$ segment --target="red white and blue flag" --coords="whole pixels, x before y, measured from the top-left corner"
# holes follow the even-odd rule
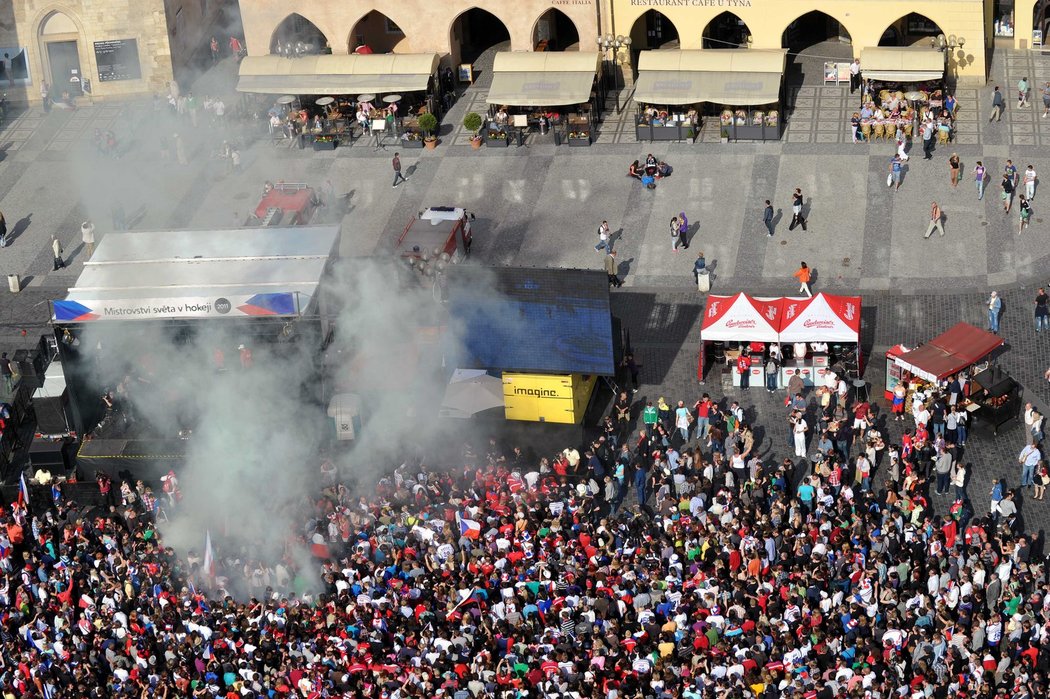
[[[24,473],[24,471],[20,476],[19,485],[18,502],[24,504],[28,510],[29,498],[29,493]]]
[[[480,538],[481,532],[481,525],[477,522],[458,515],[461,535],[469,539],[476,539]]]

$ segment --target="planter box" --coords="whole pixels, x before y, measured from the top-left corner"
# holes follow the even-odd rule
[[[672,125],[656,126],[652,126],[653,141],[677,141],[682,140],[683,136],[677,124]]]
[[[636,132],[636,139],[639,141],[652,141],[652,134],[651,127],[646,124],[636,124],[635,130]]]
[[[329,141],[313,141],[313,149],[316,151],[335,150],[338,144],[338,140],[333,140]]]
[[[764,135],[764,127],[760,125],[757,126],[749,125],[743,126],[735,126],[735,134],[734,138],[737,140],[765,140]]]
[[[589,137],[585,138],[575,138],[569,137],[568,142],[570,147],[588,147],[591,145],[591,141]]]
[[[486,146],[491,147],[505,148],[509,146],[509,138],[504,138],[500,139],[494,138],[486,138]]]
[[[782,122],[778,121],[778,123],[774,126],[765,125],[764,127],[764,140],[780,140],[782,132]]]
[[[424,146],[424,142],[421,140],[413,140],[401,139],[401,147],[408,149],[422,149]]]

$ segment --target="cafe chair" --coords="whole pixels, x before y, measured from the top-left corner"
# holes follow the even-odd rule
[[[896,137],[897,124],[891,122],[885,125],[885,136],[887,140],[894,140]]]
[[[865,141],[870,140],[871,136],[871,124],[861,124],[861,132]]]
[[[906,138],[911,138],[913,134],[913,123],[909,122],[904,125],[904,131]]]
[[[883,124],[879,123],[880,124],[875,124],[874,129],[874,138],[876,139],[885,138],[885,130]]]
[[[938,144],[945,145],[949,143],[950,137],[950,130],[938,128]]]

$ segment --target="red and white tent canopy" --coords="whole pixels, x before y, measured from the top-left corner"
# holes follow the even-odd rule
[[[779,340],[784,343],[799,342],[844,342],[859,343],[861,303],[861,297],[837,296],[819,293],[811,298],[783,298],[783,309]]]
[[[701,330],[701,340],[706,341],[734,341],[775,342],[778,338],[782,314],[783,298],[750,297],[743,293],[738,293],[732,296],[724,296],[712,295],[708,297]]]

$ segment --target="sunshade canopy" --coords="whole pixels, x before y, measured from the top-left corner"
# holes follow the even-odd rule
[[[701,340],[706,341],[740,341],[773,342],[778,340],[784,298],[754,298],[742,293],[738,293],[732,296],[708,296],[701,331]]]
[[[639,76],[635,92],[635,101],[659,104],[688,104],[700,102],[735,105],[761,105],[778,101],[781,81],[786,64],[786,49],[720,49],[716,50],[658,50],[641,52],[639,59]]]
[[[589,101],[592,87],[600,62],[600,55],[596,52],[570,51],[566,52],[498,52],[494,59],[493,76],[487,99],[489,104],[504,104],[518,106],[564,106],[582,104]]]
[[[861,297],[836,296],[819,293],[811,298],[792,298],[784,299],[782,322],[779,338],[781,342],[844,342],[855,343],[859,342],[861,301]]]
[[[1003,338],[964,322],[959,322],[946,332],[914,350],[904,353],[895,359],[896,363],[913,374],[929,381],[941,380],[976,363],[990,354],[1004,343]]]
[[[348,55],[323,55],[292,58],[277,56],[251,56],[243,58],[239,71],[238,91],[272,94],[355,94],[363,92],[388,93],[426,90],[431,76],[436,72],[439,62],[438,54],[352,54]]]
[[[861,71],[865,78],[884,81],[915,82],[938,80],[943,76],[945,65],[945,55],[937,48],[911,47],[871,47],[863,48],[861,54]]]

